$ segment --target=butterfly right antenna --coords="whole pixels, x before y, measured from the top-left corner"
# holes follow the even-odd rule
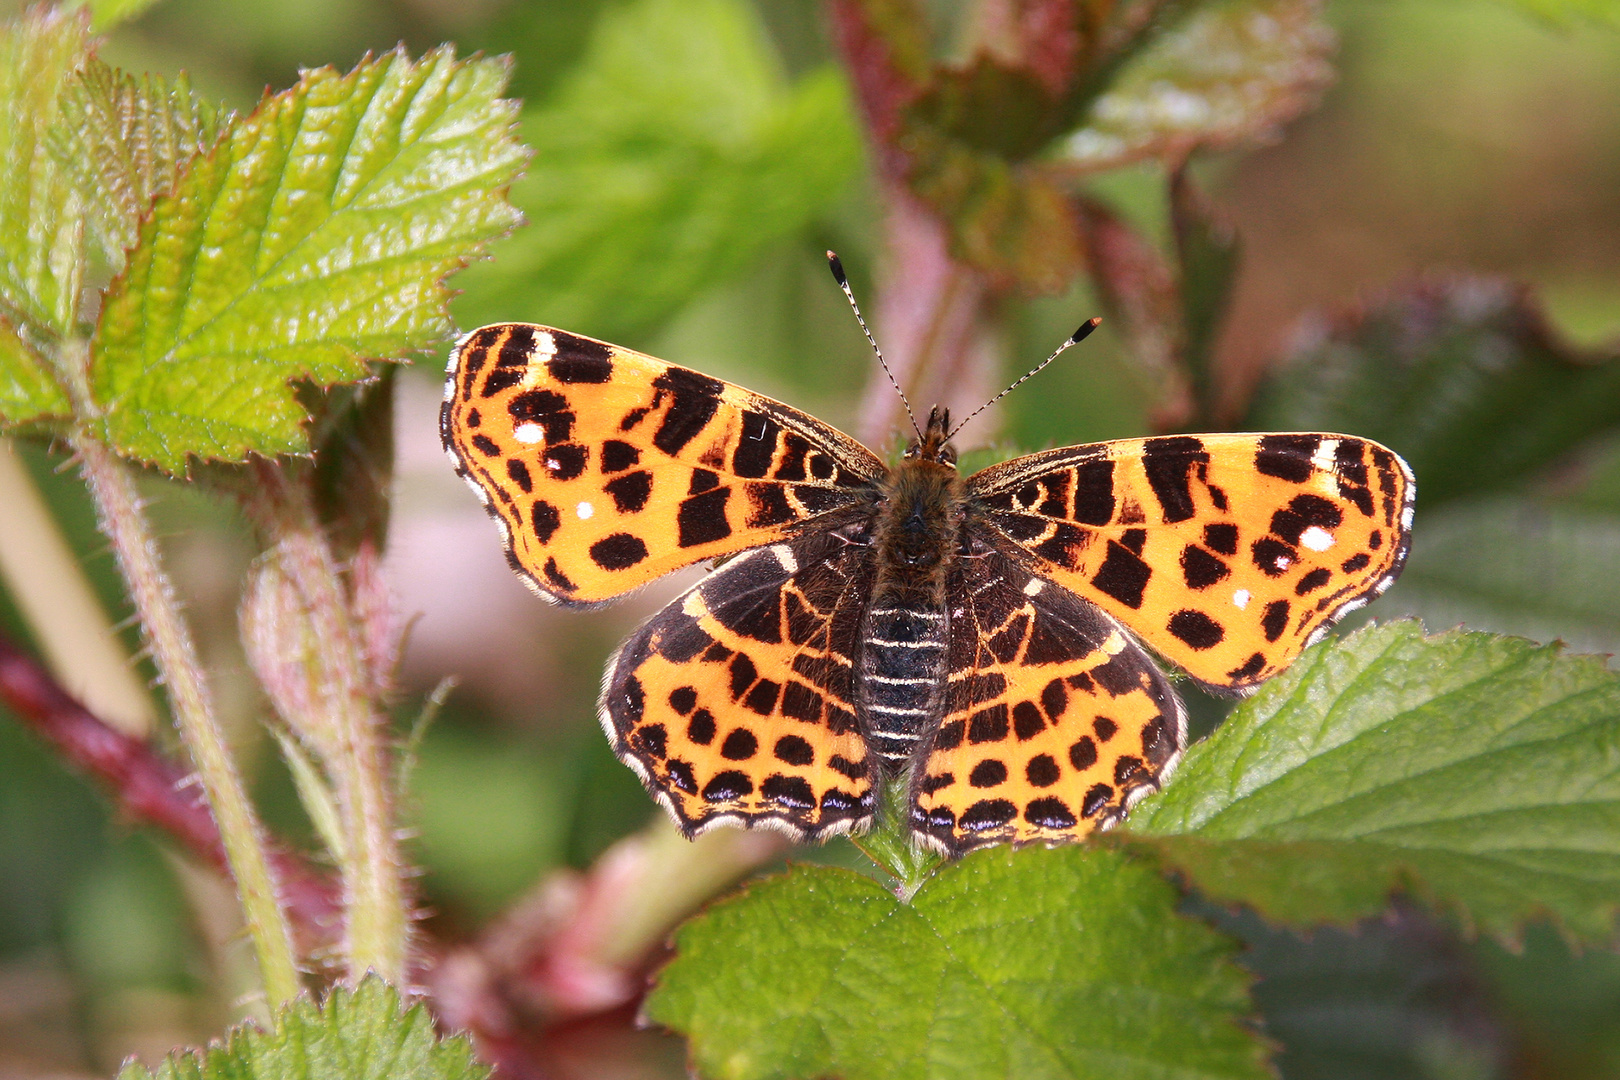
[[[924,438],[907,398],[904,392],[888,365],[873,335],[865,323],[848,281],[840,259],[833,251],[826,252],[832,274],[848,300],[860,325],[882,368],[897,392],[920,441]]]

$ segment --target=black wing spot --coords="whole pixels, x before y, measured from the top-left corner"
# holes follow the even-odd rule
[[[1261,622],[1266,638],[1270,642],[1274,642],[1279,638],[1286,627],[1290,610],[1289,602],[1283,599],[1279,599],[1266,604]]]
[[[607,570],[623,570],[635,565],[647,557],[648,551],[645,543],[639,537],[626,533],[615,533],[593,544],[589,550],[592,560],[601,568]]]
[[[681,547],[692,547],[725,539],[733,532],[724,510],[732,489],[728,487],[720,487],[683,500],[677,512],[678,542]]]
[[[1196,511],[1191,489],[1192,472],[1196,466],[1208,464],[1209,456],[1201,440],[1189,435],[1147,439],[1143,445],[1143,468],[1167,524],[1190,519]]]
[[[554,480],[567,481],[578,477],[584,471],[588,458],[588,449],[582,444],[567,443],[550,447],[546,453],[544,460],[544,467]]]
[[[852,780],[857,780],[863,778],[867,775],[867,768],[864,762],[854,762],[840,755],[835,754],[829,761],[829,767]]]
[[[1100,525],[1108,524],[1112,519],[1115,507],[1113,479],[1115,462],[1107,458],[1082,463],[1075,467],[1076,485],[1073,519],[1081,524]]]
[[[561,570],[554,557],[549,557],[543,568],[543,573],[547,580],[555,587],[563,591],[569,592],[576,591],[577,587]]]
[[[1329,569],[1320,567],[1310,571],[1302,577],[1295,587],[1296,595],[1303,596],[1327,584],[1332,579],[1332,573]]]
[[[639,464],[640,452],[638,448],[628,443],[618,440],[606,440],[600,448],[600,468],[603,473],[621,472]]]
[[[733,761],[743,761],[752,758],[758,750],[758,738],[747,728],[735,728],[726,737],[721,746],[720,753],[725,759]]]
[[[1071,809],[1060,799],[1055,797],[1045,797],[1031,801],[1026,807],[1024,817],[1026,821],[1033,825],[1056,830],[1070,829],[1077,824],[1077,820]]]
[[[525,463],[518,459],[512,458],[507,460],[506,467],[509,478],[518,485],[521,490],[526,494],[531,492],[533,486],[531,476]]]
[[[1370,564],[1371,558],[1367,553],[1363,552],[1346,559],[1341,565],[1341,570],[1346,573],[1356,573],[1364,569]]]
[[[687,729],[687,737],[695,744],[705,746],[709,745],[713,740],[717,732],[717,726],[714,716],[709,710],[700,708],[692,716]]]
[[[543,545],[547,544],[560,525],[560,514],[556,507],[546,501],[537,499],[531,509],[531,523],[534,534],[539,543]]]
[[[1004,799],[981,800],[968,807],[959,820],[960,829],[970,832],[978,832],[1004,826],[1016,816],[1017,808],[1013,803]]]
[[[1205,589],[1227,577],[1230,572],[1225,563],[1204,549],[1195,545],[1187,545],[1183,550],[1180,561],[1185,581],[1189,587],[1198,590]]]
[[[969,783],[976,788],[985,788],[998,786],[1007,780],[1008,771],[1004,763],[995,759],[986,759],[979,762],[973,769],[969,777]]]
[[[764,798],[790,809],[801,810],[811,810],[815,808],[816,802],[813,790],[808,782],[802,778],[773,774],[764,781],[761,788],[761,793]]]
[[[766,476],[774,459],[781,428],[775,420],[761,413],[745,409],[742,416],[737,442],[732,458],[732,470],[735,475],[746,478],[762,478]]]
[[[1030,759],[1026,766],[1026,778],[1031,785],[1038,788],[1045,788],[1057,783],[1061,776],[1061,768],[1051,755],[1041,754]]]
[[[1141,608],[1145,588],[1152,575],[1152,568],[1136,555],[1115,541],[1110,540],[1104,562],[1092,580],[1092,584],[1100,591],[1132,609]]]
[[[1009,731],[1008,711],[1005,704],[998,704],[973,714],[968,723],[967,737],[970,744],[980,744],[988,742],[998,742],[1005,739]],[[942,726],[941,735],[945,732]]]
[[[1228,672],[1227,677],[1235,682],[1252,678],[1265,668],[1266,660],[1262,653],[1256,652],[1249,657],[1243,665]]]
[[[1260,473],[1296,483],[1305,483],[1313,473],[1311,461],[1320,444],[1320,437],[1313,435],[1268,435],[1261,438],[1254,465]]]
[[[717,411],[724,383],[685,368],[671,367],[653,381],[654,388],[671,394],[672,400],[653,439],[654,445],[668,455],[675,456],[700,432],[706,427]]]
[[[508,405],[508,413],[517,424],[534,423],[541,427],[547,443],[564,443],[570,438],[576,417],[569,407],[569,402],[566,397],[551,390],[531,390],[515,396]]]
[[[1099,715],[1094,718],[1093,728],[1099,741],[1106,744],[1118,731],[1118,724],[1110,718]]]
[[[498,353],[497,368],[525,368],[535,351],[535,340],[533,328],[523,325],[512,325],[508,334]]]
[[[1203,612],[1190,609],[1184,609],[1174,613],[1168,623],[1168,629],[1176,637],[1194,649],[1201,651],[1215,646],[1224,640],[1224,629],[1219,623]]]
[[[663,724],[649,724],[635,730],[632,737],[641,752],[656,760],[662,760],[667,752],[667,733]]]
[[[552,332],[559,351],[547,364],[548,371],[557,382],[565,384],[579,383],[594,384],[606,383],[612,376],[611,348],[602,343],[569,334]]]
[[[487,457],[500,457],[500,447],[490,438],[482,434],[477,434],[472,437],[471,444]]]
[[[616,510],[621,514],[638,512],[644,509],[649,499],[653,478],[650,472],[642,470],[618,476],[604,485],[603,490],[613,498]]]
[[[1081,813],[1083,818],[1091,818],[1100,812],[1111,800],[1114,794],[1113,789],[1106,784],[1099,783],[1092,786],[1086,793],[1082,802]]]
[[[1298,557],[1295,549],[1271,537],[1264,537],[1251,544],[1251,554],[1254,565],[1269,577],[1277,577],[1283,575]]]
[[[1204,544],[1213,551],[1224,555],[1231,556],[1237,554],[1239,531],[1234,523],[1213,523],[1205,526],[1203,533]]]
[[[742,771],[728,770],[715,775],[704,787],[702,793],[704,800],[711,803],[731,801],[750,794],[754,791],[753,783]]]
[[[808,741],[796,735],[787,735],[778,739],[773,750],[774,756],[779,760],[794,766],[807,767],[814,764],[814,750]]]
[[[1034,737],[1046,728],[1045,720],[1040,711],[1031,701],[1020,701],[1013,708],[1014,733],[1020,741],[1026,741]]]
[[[1070,747],[1069,754],[1070,762],[1077,771],[1084,771],[1095,765],[1098,759],[1097,746],[1089,736],[1083,736]]]

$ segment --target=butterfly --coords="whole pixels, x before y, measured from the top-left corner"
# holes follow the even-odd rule
[[[873,821],[880,783],[903,783],[914,839],[951,856],[994,842],[1066,841],[1112,825],[1167,778],[1187,743],[1186,711],[1153,653],[1206,689],[1243,694],[1283,670],[1345,613],[1372,600],[1396,579],[1408,551],[1415,485],[1409,468],[1394,452],[1364,438],[1322,433],[1175,435],[1048,449],[961,476],[948,414],[935,409],[896,465],[814,417],[738,386],[620,347],[535,324],[484,326],[463,336],[451,353],[440,427],[448,455],[499,524],[512,567],[541,598],[567,608],[594,608],[688,565],[719,560],[719,567],[635,631],[608,662],[598,714],[613,748],[688,836],[723,823],[778,828],[803,841],[864,829]]]

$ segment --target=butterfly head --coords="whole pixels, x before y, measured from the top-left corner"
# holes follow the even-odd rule
[[[951,431],[949,410],[935,406],[931,411],[927,422],[918,439],[911,442],[904,454],[905,459],[933,462],[948,466],[954,471],[957,460],[957,452],[949,442]]]

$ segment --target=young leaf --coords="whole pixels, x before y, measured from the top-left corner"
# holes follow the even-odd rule
[[[1523,287],[1502,279],[1459,277],[1402,286],[1333,321],[1313,319],[1298,336],[1284,365],[1258,395],[1245,422],[1250,429],[1343,431],[1377,439],[1403,455],[1417,474],[1422,509],[1429,509],[1449,500],[1498,490],[1547,465],[1596,434],[1620,425],[1620,359],[1581,355],[1558,340]]]
[[[300,377],[327,384],[364,376],[367,357],[390,357],[424,346],[447,331],[443,278],[516,223],[516,213],[502,196],[524,159],[510,132],[511,104],[499,100],[507,65],[495,59],[458,61],[443,47],[413,63],[401,50],[364,62],[346,76],[329,69],[305,72],[296,88],[268,99],[232,128],[216,151],[196,159],[174,190],[157,201],[122,274],[109,288],[92,354],[92,392],[102,411],[102,436],[120,452],[177,473],[188,457],[240,461],[251,451],[268,454],[305,450],[304,415],[287,380]]]
[[[134,245],[140,220],[156,195],[172,189],[180,169],[218,139],[225,116],[191,92],[188,78],[183,72],[172,85],[150,74],[140,81],[93,58],[68,81],[60,100],[60,115],[48,133],[49,147],[58,168],[73,181],[89,211],[89,222],[104,258],[115,274],[122,269],[125,250]]]
[[[84,231],[75,190],[55,166],[45,147],[45,135],[57,113],[60,89],[89,52],[88,19],[81,13],[65,14],[40,5],[15,22],[0,26],[0,316],[46,340],[68,333],[75,321]],[[6,413],[12,421],[32,418],[26,410]]]
[[[861,150],[842,81],[827,68],[791,87],[786,83],[755,12],[740,0],[639,0],[603,14],[586,57],[550,104],[526,114],[522,132],[536,150],[528,175],[513,188],[513,198],[534,224],[502,246],[499,259],[460,280],[469,293],[457,311],[467,323],[524,314],[615,340],[642,336],[715,281],[740,272],[765,245],[796,232],[836,199],[858,169]]]
[[[1333,76],[1328,60],[1334,45],[1333,33],[1320,18],[1320,4],[1312,0],[1224,0],[1200,7],[1159,37],[1127,64],[1091,108],[1085,122],[1066,142],[1063,157],[1090,170],[1100,170],[1151,157],[1182,159],[1195,148],[1223,148],[1276,138],[1281,127],[1313,107]]]
[[[676,957],[660,974],[645,1007],[648,1017],[688,1035],[695,1070],[712,1080],[837,1076],[846,1080],[1015,1076],[1025,1080],[1065,1077],[1264,1077],[1263,1045],[1240,1025],[1249,1010],[1244,978],[1231,963],[1232,947],[1203,924],[1176,914],[1176,893],[1150,868],[1093,846],[1051,849],[987,849],[942,869],[905,905],[869,878],[835,868],[798,866],[714,906],[676,932]]]
[[[1129,833],[1145,838],[1212,900],[1250,904],[1267,916],[1298,924],[1350,920],[1380,911],[1391,891],[1408,889],[1508,941],[1526,918],[1550,913],[1572,934],[1591,942],[1611,939],[1620,891],[1620,679],[1597,658],[1564,656],[1558,647],[1460,630],[1427,638],[1415,622],[1364,629],[1316,648],[1233,713],[1216,733],[1189,752],[1173,783],[1132,812]]]
[[[249,1024],[234,1029],[222,1043],[212,1044],[206,1051],[173,1053],[154,1071],[132,1060],[120,1071],[118,1080],[236,1080],[242,1076],[263,1080],[485,1080],[490,1070],[475,1059],[465,1036],[439,1041],[425,1005],[404,1009],[396,991],[374,976],[353,990],[338,988],[318,1007],[306,998],[297,999],[275,1016],[269,1033]]]

